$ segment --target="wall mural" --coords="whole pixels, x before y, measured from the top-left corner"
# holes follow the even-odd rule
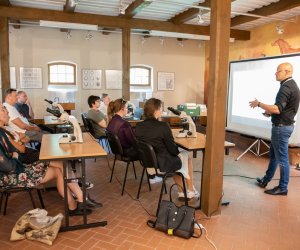
[[[298,48],[292,48],[291,45],[285,40],[280,38],[278,39],[272,43],[272,46],[279,46],[281,54],[295,53],[300,52],[300,47]]]
[[[284,54],[295,53],[300,53],[300,17],[294,17],[295,22],[286,22],[280,25],[281,28],[279,33],[277,22],[266,24],[268,25],[261,26],[251,30],[251,40],[247,41],[235,41],[234,43],[230,43],[229,52],[229,61],[244,60],[269,56],[276,56]],[[207,104],[208,93],[209,77],[209,42],[206,42],[205,53],[206,54],[205,59],[204,86],[204,103]]]

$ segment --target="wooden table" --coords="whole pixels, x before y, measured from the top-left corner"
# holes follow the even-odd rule
[[[85,159],[99,157],[108,155],[107,153],[93,137],[88,133],[83,133],[83,143],[58,144],[59,139],[63,134],[44,134],[42,138],[41,149],[39,159],[46,161],[62,160],[63,162],[64,193],[64,197],[67,197],[67,183],[71,182],[78,179],[82,181],[83,200],[84,212],[83,219],[83,223],[79,225],[69,226],[69,215],[68,204],[67,199],[64,199],[65,215],[65,226],[61,228],[61,231],[65,231],[74,230],[107,225],[107,222],[105,221],[93,223],[87,223],[87,217],[85,208],[86,202],[86,188],[84,184],[86,183],[85,164]],[[81,159],[81,176],[74,178],[68,178],[67,173],[68,161],[77,159]]]
[[[193,153],[193,154],[194,159],[197,155],[198,150],[203,152],[202,164],[202,168],[204,165],[205,154],[206,140],[206,135],[201,133],[197,132],[197,137],[195,138],[189,137],[191,138],[177,138],[176,136],[180,130],[181,129],[172,129],[172,131],[174,138],[176,144],[180,147],[188,151],[194,152]],[[230,142],[225,141],[224,143],[224,147],[226,154],[228,154],[228,150],[231,148],[235,147],[235,144]],[[201,180],[201,188],[200,192],[202,197],[203,171],[202,169]],[[200,201],[199,207],[201,210],[201,198]]]

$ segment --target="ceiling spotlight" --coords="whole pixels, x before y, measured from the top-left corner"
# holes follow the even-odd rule
[[[164,37],[159,37],[161,47],[162,46],[164,45]]]
[[[279,35],[284,33],[284,29],[282,25],[283,24],[280,24],[276,26],[277,35],[278,33]]]
[[[87,31],[87,33],[85,37],[86,40],[89,40],[93,38],[93,36],[91,32],[89,31]]]
[[[120,14],[124,15],[126,10],[129,5],[128,4],[124,4],[121,0],[120,4],[119,11]]]
[[[199,49],[202,48],[202,42],[199,42],[198,47]]]
[[[201,9],[200,8],[199,13],[197,16],[197,23],[200,24],[204,24],[205,22],[203,18],[203,14]]]
[[[184,47],[183,39],[181,38],[177,38],[178,44],[180,47]]]
[[[78,4],[78,0],[69,0],[71,8],[72,7],[73,7],[77,5]]]
[[[71,36],[71,31],[69,30],[66,34],[67,39],[71,39],[72,35]]]
[[[143,45],[146,41],[145,37],[143,35],[141,39],[141,44]]]

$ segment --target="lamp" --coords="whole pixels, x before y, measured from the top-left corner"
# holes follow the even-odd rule
[[[199,13],[197,16],[197,20],[198,18],[197,23],[200,24],[204,24],[205,22],[203,18],[202,8],[201,10],[200,8]]]
[[[279,24],[275,26],[277,27],[276,28],[277,34],[279,34],[280,35],[284,33],[284,29],[282,25],[283,24]]]
[[[87,40],[89,40],[93,38],[93,34],[88,30],[86,35],[85,38]]]
[[[159,37],[161,47],[162,46],[164,45],[164,37]]]
[[[127,8],[129,5],[128,4],[124,4],[123,1],[120,1],[119,13],[122,15],[125,15],[125,12]]]
[[[141,44],[143,45],[146,41],[145,37],[143,35],[141,38]]]
[[[71,36],[71,31],[69,29],[66,34],[67,39],[71,39],[72,35]]]
[[[184,47],[184,42],[183,44],[184,39],[180,38],[177,38],[178,44],[180,47]]]

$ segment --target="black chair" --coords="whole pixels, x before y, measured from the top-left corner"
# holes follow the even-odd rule
[[[0,187],[0,191],[1,195],[0,200],[0,212],[1,214],[3,199],[5,199],[5,201],[3,209],[3,215],[6,215],[6,213],[8,201],[9,196],[13,193],[22,192],[26,192],[29,194],[32,204],[33,208],[37,208],[36,207],[32,194],[32,190],[36,189],[39,199],[41,206],[41,208],[45,208],[41,193],[41,190],[37,188],[19,187]]]
[[[107,138],[107,136],[105,135],[101,136],[97,136],[94,128],[93,121],[91,119],[87,118],[87,114],[85,113],[83,113],[81,114],[84,126],[86,131],[87,131],[96,139],[97,139],[100,144],[106,151],[110,153],[111,152]]]
[[[113,166],[112,168],[110,182],[112,181],[116,160],[119,160],[127,163],[124,180],[123,182],[122,191],[121,195],[123,195],[127,177],[128,169],[129,167],[131,161],[132,163],[133,169],[134,171],[135,179],[137,179],[134,163],[134,161],[140,160],[138,158],[134,158],[124,155],[124,151],[122,147],[121,143],[117,135],[111,133],[107,131],[106,132],[107,137],[112,153],[115,155],[114,160]]]
[[[143,167],[143,170],[139,187],[137,196],[137,200],[139,198],[141,186],[146,168],[155,168],[156,172],[159,170],[159,167],[157,159],[156,154],[153,147],[149,144],[141,141],[137,141],[137,147],[140,161]],[[183,190],[186,195],[186,188],[184,176],[179,172],[167,172],[162,174],[163,176],[163,180],[161,188],[160,196],[157,210],[156,215],[157,217],[164,189],[165,188],[166,190],[166,184],[165,182],[166,178],[171,177],[176,174],[180,176],[181,176],[183,185]],[[148,179],[148,184],[150,188],[149,178]]]

